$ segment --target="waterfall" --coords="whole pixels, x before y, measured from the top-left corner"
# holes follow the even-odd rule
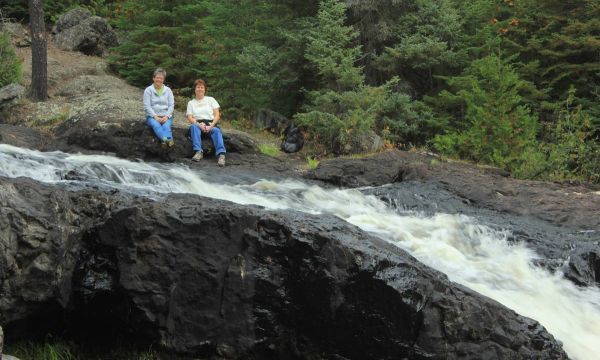
[[[98,155],[75,155],[58,152],[44,153],[0,144],[0,176],[13,177],[28,177],[42,182],[56,184],[87,184],[104,186],[156,198],[168,193],[191,193],[241,204],[253,204],[276,210],[290,209],[315,214],[333,214],[406,250],[425,264],[447,274],[449,278],[499,302],[520,314],[537,320],[562,343],[566,352],[574,359],[600,359],[600,290],[595,287],[578,287],[558,274],[533,265],[537,255],[522,244],[508,244],[509,230],[495,230],[471,217],[439,213],[432,216],[394,209],[374,196],[364,194],[357,190],[324,189],[297,181],[275,181],[261,180],[251,183],[226,183],[220,181],[218,169],[209,174],[182,165],[136,162]]]

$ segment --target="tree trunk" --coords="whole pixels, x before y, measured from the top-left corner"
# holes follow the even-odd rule
[[[43,0],[29,0],[30,27],[32,43],[32,71],[31,94],[31,98],[36,101],[44,101],[48,98],[47,89],[47,42],[45,30],[43,7]]]

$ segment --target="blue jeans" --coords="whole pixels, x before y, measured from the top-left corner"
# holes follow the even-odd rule
[[[169,140],[173,140],[172,132],[171,128],[173,121],[173,117],[170,117],[165,123],[161,124],[157,121],[151,116],[147,116],[146,120],[147,124],[151,127],[158,139],[162,141]]]
[[[220,128],[216,127],[211,129],[210,133],[215,149],[215,154],[218,155],[226,153],[222,133]],[[192,141],[194,151],[202,151],[201,142],[201,138],[202,132],[197,124],[192,124],[190,127],[190,133]]]

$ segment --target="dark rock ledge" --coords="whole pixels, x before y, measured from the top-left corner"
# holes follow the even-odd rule
[[[110,346],[116,339],[159,344],[170,353],[185,357],[225,359],[451,359],[568,358],[556,341],[539,324],[465,288],[450,282],[444,275],[421,264],[405,252],[331,216],[313,216],[294,212],[278,213],[195,196],[171,195],[160,201],[88,190],[72,191],[23,179],[13,180],[1,178],[0,183],[0,319],[9,341],[36,332],[64,332],[81,341],[105,342]]]

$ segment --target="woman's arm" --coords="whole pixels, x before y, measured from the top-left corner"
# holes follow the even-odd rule
[[[147,89],[144,91],[143,98],[143,102],[145,111],[147,115],[152,117],[156,119],[157,115],[156,114],[152,108],[151,101],[152,93],[151,95],[151,90]]]
[[[215,127],[219,121],[220,119],[220,108],[216,108],[214,109],[213,110],[213,119],[210,125],[211,128]]]
[[[167,113],[167,117],[171,117],[173,116],[174,108],[174,96],[172,91],[170,88],[166,88],[168,89],[167,99],[168,107]]]

